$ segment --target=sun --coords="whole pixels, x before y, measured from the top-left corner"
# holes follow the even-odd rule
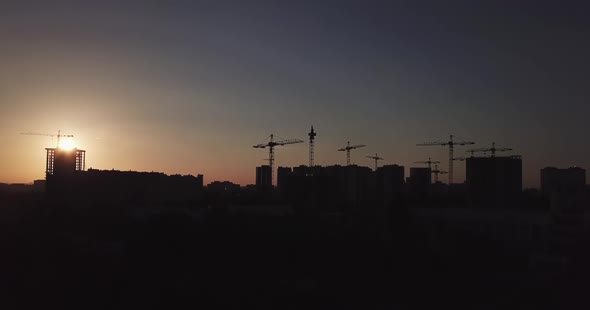
[[[60,141],[58,147],[63,150],[72,150],[76,148],[76,146],[73,140],[71,139],[66,138],[61,140]]]

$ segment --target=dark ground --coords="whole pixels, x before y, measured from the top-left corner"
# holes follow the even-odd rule
[[[568,255],[567,269],[550,266],[543,269],[531,268],[530,252],[505,248],[503,244],[452,227],[436,228],[444,249],[435,251],[425,242],[424,230],[401,208],[385,215],[387,228],[380,231],[371,212],[348,216],[299,215],[284,217],[230,217],[219,212],[173,208],[165,212],[152,213],[111,206],[95,208],[81,206],[71,207],[49,203],[41,197],[5,197],[0,200],[0,285],[2,309],[61,308],[69,306],[81,309],[223,308],[290,309],[405,309],[440,307],[487,309],[521,307],[538,309],[573,308],[585,309],[590,303],[586,300],[589,275],[585,241],[580,241]]]

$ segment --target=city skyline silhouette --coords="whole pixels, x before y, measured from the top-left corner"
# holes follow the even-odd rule
[[[477,148],[475,149],[467,147],[458,148],[454,156],[454,161],[456,160],[459,162],[453,164],[459,173],[457,182],[452,182],[455,184],[459,184],[465,182],[465,167],[464,162],[466,158],[473,157],[494,157],[490,150],[496,150],[492,142],[492,148]],[[426,152],[426,154],[435,153],[439,154],[439,159],[444,162],[448,162],[448,152],[439,144],[444,144],[449,139],[440,139],[434,144],[435,148],[442,149],[434,152]],[[538,171],[523,171],[523,174],[527,172],[537,177],[533,180],[528,180],[528,183],[524,184],[524,188],[534,188],[539,189],[541,188],[540,175]],[[374,157],[357,154],[351,158],[355,159],[350,164],[367,167],[373,166],[364,158],[368,158],[374,161]],[[408,168],[408,174],[410,167],[419,167],[427,162],[414,161],[404,165],[403,163],[389,161],[385,160],[384,165],[393,164],[400,165]],[[297,161],[290,165],[281,164],[280,159],[274,168],[273,180],[276,176],[276,167],[291,167],[304,166],[307,164],[303,161],[299,162]],[[200,174],[200,172],[193,168],[190,172],[184,171],[159,171],[170,174]],[[79,147],[74,140],[73,135],[69,138],[63,138],[64,141],[68,148]],[[256,183],[255,182],[254,174],[252,173],[247,179],[248,181],[244,183],[236,183],[243,186]],[[236,178],[220,179],[214,178],[205,182],[208,183],[219,181],[227,181],[236,182]],[[101,169],[134,170],[124,167],[113,167],[109,168],[103,167],[93,167]],[[346,161],[325,164],[324,166],[340,165],[345,166],[347,165]],[[510,152],[506,155],[512,155],[521,156],[520,154],[511,148],[507,148],[505,149]],[[285,154],[281,154],[281,157],[288,156],[288,153],[294,150],[284,150]],[[49,135],[51,134],[20,133],[26,135]],[[152,168],[158,166],[156,165],[150,169],[138,170],[141,171],[156,171],[158,170]],[[33,166],[41,166],[41,160],[38,159],[37,163],[30,165]],[[6,183],[32,183],[33,179],[26,182],[3,182]],[[564,166],[567,167],[578,167],[581,165],[574,165]],[[549,164],[544,167],[555,167],[556,165]],[[309,153],[309,146],[304,145],[298,147],[306,147]],[[36,174],[41,175],[41,169]],[[52,135],[52,142],[56,135]],[[58,142],[56,142],[63,147],[65,146]],[[474,150],[479,155],[474,155]],[[445,175],[449,171],[443,171]],[[38,177],[35,179],[40,179],[44,177]],[[445,168],[448,170],[448,164]],[[92,168],[92,164],[88,167]],[[446,165],[441,165],[439,166],[443,167]],[[227,172],[231,174],[231,170]],[[448,180],[444,182],[448,184]],[[272,183],[276,185],[276,181]],[[41,158],[41,156],[37,156],[36,157]],[[39,152],[40,155],[43,152]]]
[[[504,309],[589,309],[590,257],[590,145],[588,139],[590,48],[590,4],[580,1],[539,1],[407,0],[243,1],[232,0],[112,1],[7,1],[0,5],[0,287],[0,309],[176,309],[414,309],[429,308]]]
[[[415,149],[414,144],[455,135],[487,147],[492,141],[515,148],[524,160],[524,186],[538,188],[539,170],[547,166],[589,166],[590,150],[585,140],[588,88],[583,77],[588,69],[585,57],[590,48],[584,34],[588,28],[584,4],[570,3],[557,7],[544,3],[522,3],[506,7],[498,3],[473,4],[465,0],[443,4],[433,1],[405,4],[385,1],[329,3],[217,3],[207,2],[133,5],[110,2],[73,4],[59,1],[32,5],[7,1],[1,23],[2,57],[0,120],[3,124],[0,139],[11,146],[2,152],[0,182],[28,182],[42,177],[42,155],[36,155],[37,149],[51,146],[51,141],[17,136],[21,132],[54,132],[59,129],[76,134],[79,147],[92,151],[88,159],[89,167],[206,175],[209,181],[228,180],[244,185],[254,183],[252,168],[258,165],[259,156],[249,148],[272,132],[304,140],[310,124],[322,129],[317,142],[317,164],[326,165],[345,162],[336,151],[349,140],[367,144],[391,163],[407,166],[429,156],[444,162],[445,149]],[[294,166],[306,163],[306,148],[298,146],[282,152],[277,165]],[[180,154],[172,161],[162,152],[151,152],[153,146]],[[458,162],[457,181],[462,181],[464,172]],[[357,164],[370,165],[369,160],[356,159]]]

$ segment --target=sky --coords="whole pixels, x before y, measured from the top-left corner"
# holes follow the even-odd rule
[[[311,124],[316,130],[316,165],[346,164],[346,155],[336,150],[349,142],[368,146],[351,152],[353,163],[372,167],[373,161],[365,156],[377,153],[385,159],[381,164],[401,164],[408,168],[429,157],[442,162],[440,168],[447,171],[448,151],[445,147],[417,147],[417,143],[448,139],[449,134],[478,143],[474,147],[489,147],[493,141],[499,147],[511,147],[523,160],[524,187],[539,187],[539,170],[545,166],[590,168],[589,118],[590,78],[590,5],[580,1],[318,1],[33,1],[1,1],[0,6],[0,143],[0,182],[30,182],[44,177],[45,147],[53,147],[56,141],[49,137],[19,135],[24,132],[73,134],[78,147],[87,151],[86,168],[150,171],[186,174],[204,174],[206,183],[223,179],[242,184],[255,183],[255,166],[262,165],[268,150],[251,148],[271,135],[306,140]],[[276,148],[276,167],[308,164],[308,144],[303,143]],[[455,182],[464,181],[464,162],[455,162]],[[461,157],[469,147],[458,147],[454,153]]]

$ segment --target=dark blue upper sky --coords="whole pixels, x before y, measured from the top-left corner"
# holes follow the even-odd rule
[[[537,186],[539,169],[548,165],[590,167],[590,146],[587,141],[589,106],[590,9],[583,1],[356,1],[125,1],[87,1],[4,1],[0,6],[0,117],[3,140],[20,131],[74,130],[80,142],[89,152],[89,161],[99,167],[189,173],[205,173],[207,180],[228,179],[243,183],[253,182],[253,167],[266,155],[250,148],[272,132],[285,137],[304,138],[311,123],[318,129],[318,164],[343,163],[344,155],[334,151],[348,141],[368,144],[366,152],[381,154],[387,162],[407,165],[430,156],[446,161],[444,148],[419,148],[414,145],[425,140],[445,139],[451,133],[476,142],[482,148],[494,141],[523,155],[526,186]],[[306,164],[306,147],[300,144],[278,152],[277,165]],[[188,155],[169,162],[162,154],[135,160],[154,143],[169,151]],[[8,173],[0,181],[18,180],[20,169],[0,166]],[[356,163],[370,165],[364,159],[364,151],[358,151]],[[2,159],[22,158],[16,149]],[[26,178],[36,177],[36,172],[26,172]],[[460,163],[458,177],[462,178]]]

